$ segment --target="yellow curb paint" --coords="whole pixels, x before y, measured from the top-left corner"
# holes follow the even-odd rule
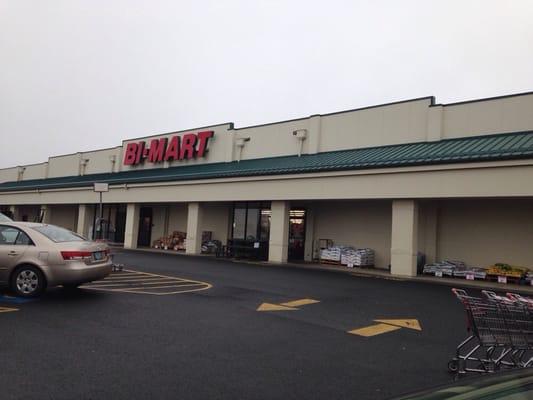
[[[370,337],[390,332],[395,331],[401,329],[400,327],[382,323],[373,325],[362,328],[352,330],[347,332],[348,333],[365,337]]]
[[[396,326],[415,330],[419,331],[423,331],[418,320],[416,319],[376,319],[375,322],[378,322]]]
[[[266,303],[262,303],[257,309],[256,311],[288,311],[299,310],[296,308],[276,304]]]
[[[18,309],[14,308],[0,307],[0,313],[2,313],[18,311]]]
[[[305,305],[319,303],[320,301],[312,299],[299,299],[301,300],[296,300],[280,304],[281,306],[292,307],[297,307]]]

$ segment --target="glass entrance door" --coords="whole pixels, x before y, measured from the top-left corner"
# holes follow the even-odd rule
[[[288,256],[289,260],[304,260],[305,252],[305,219],[306,213],[305,209],[290,209],[289,228],[289,233]]]

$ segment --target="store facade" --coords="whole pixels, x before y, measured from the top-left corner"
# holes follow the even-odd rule
[[[317,260],[321,248],[328,243],[373,249],[375,268],[390,269],[394,275],[415,275],[421,254],[430,262],[446,259],[461,259],[472,265],[487,265],[498,261],[533,267],[533,100],[533,94],[528,93],[452,104],[438,104],[430,97],[244,128],[236,128],[230,123],[128,140],[118,147],[49,158],[46,163],[22,166],[0,170],[0,210],[22,220],[48,222],[67,227],[89,237],[101,237],[129,248],[158,247],[197,255],[211,243],[223,247],[229,256],[252,258],[278,263]],[[98,194],[93,191],[94,182],[109,184],[109,191],[103,194],[103,219],[101,225],[98,216]]]

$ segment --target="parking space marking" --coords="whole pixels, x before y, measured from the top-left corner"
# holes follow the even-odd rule
[[[14,308],[0,307],[0,313],[4,313],[18,311],[19,309]]]
[[[102,280],[93,282],[82,285],[80,288],[94,290],[114,292],[132,293],[156,295],[165,295],[187,293],[196,291],[207,290],[213,286],[206,282],[198,281],[176,277],[167,276],[131,270],[116,271]]]

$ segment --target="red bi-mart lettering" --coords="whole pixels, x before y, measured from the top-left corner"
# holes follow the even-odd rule
[[[153,163],[157,163],[165,161],[182,160],[206,156],[209,139],[214,136],[214,131],[205,131],[196,133],[186,134],[182,136],[175,135],[169,139],[165,138],[151,140],[148,145],[145,141],[127,143],[123,161],[125,165],[135,165],[147,161]]]

